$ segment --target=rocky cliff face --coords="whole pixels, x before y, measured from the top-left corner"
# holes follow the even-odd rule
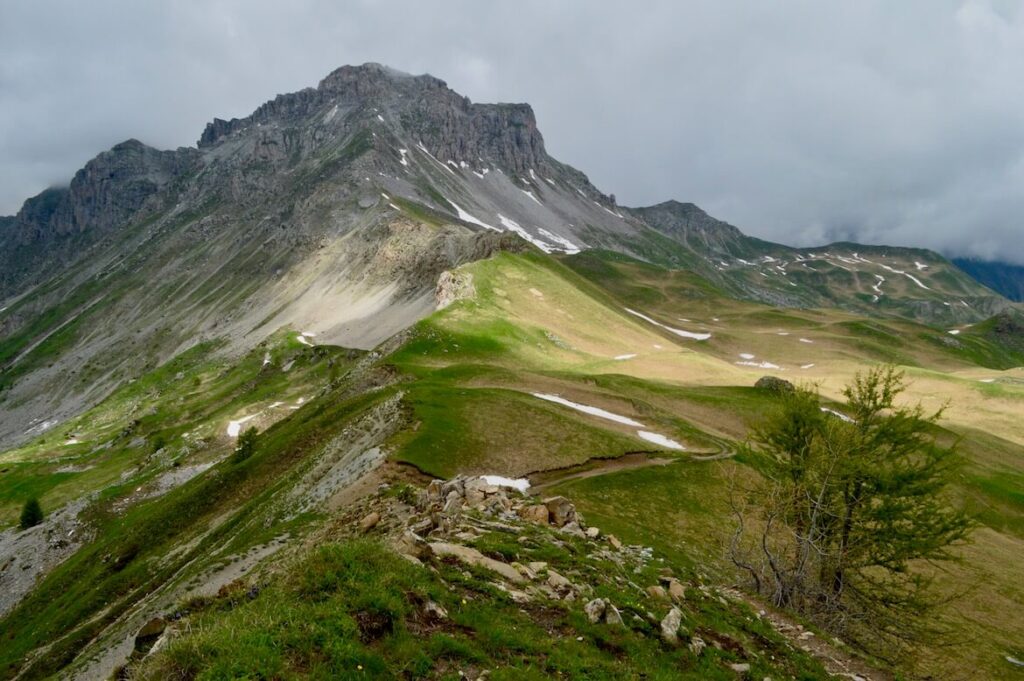
[[[0,237],[4,246],[0,251],[0,296],[10,295],[25,283],[74,258],[79,251],[159,206],[160,192],[195,168],[199,157],[195,150],[159,151],[134,140],[128,140],[97,156],[76,173],[67,188],[51,188],[26,201],[19,213],[0,224]]]
[[[533,111],[528,104],[477,104],[449,89],[444,81],[429,75],[412,76],[375,64],[344,66],[331,73],[317,87],[279,96],[263,104],[249,117],[227,121],[218,118],[208,124],[199,141],[199,149],[208,149],[225,139],[256,127],[302,123],[325,106],[330,106],[320,125],[327,129],[353,123],[352,118],[366,122],[378,115],[399,127],[409,141],[421,142],[437,159],[475,165],[486,160],[507,171],[522,173],[545,166],[546,153]],[[313,151],[318,143],[329,140],[330,134],[312,136],[305,151]]]

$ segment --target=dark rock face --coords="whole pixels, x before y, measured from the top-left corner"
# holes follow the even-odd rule
[[[0,295],[10,293],[34,272],[49,264],[59,263],[111,231],[121,227],[146,209],[150,201],[166,186],[195,167],[198,157],[196,150],[159,151],[134,140],[128,140],[99,155],[77,172],[67,188],[51,188],[28,200],[16,216],[4,218],[0,228],[3,247],[0,251]]]
[[[227,121],[217,118],[208,124],[199,141],[199,149],[210,148],[226,138],[254,126],[278,125],[287,128],[329,104],[335,105],[341,113],[360,111],[367,119],[379,115],[399,124],[408,138],[419,141],[440,161],[472,162],[482,157],[508,171],[520,173],[530,168],[544,168],[547,160],[542,139],[531,107],[526,104],[476,104],[448,88],[444,81],[429,75],[411,76],[377,64],[367,64],[360,66],[344,66],[334,71],[321,81],[318,87],[278,96],[262,105],[249,117]],[[323,125],[342,120],[345,116],[332,117]]]

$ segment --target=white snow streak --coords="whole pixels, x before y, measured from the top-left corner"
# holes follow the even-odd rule
[[[685,447],[677,442],[657,433],[640,430],[636,433],[640,438],[670,449],[681,450],[685,450]]]
[[[446,199],[450,205],[454,207],[460,220],[486,228],[493,231],[502,231],[502,230],[483,222],[465,211],[459,206],[449,199]]]
[[[543,206],[543,205],[532,192],[533,191],[521,190],[522,192],[539,205]]]
[[[770,362],[764,361],[759,362],[753,361],[741,361],[739,362],[735,362],[736,365],[747,366],[764,369],[781,369],[780,366]]]
[[[551,232],[543,228],[538,227],[538,231],[544,236],[557,244],[564,247],[560,250],[564,250],[568,255],[579,253],[582,246],[578,246],[568,239],[565,238]]]
[[[229,422],[227,429],[227,436],[235,438],[240,434],[242,425],[257,416],[259,414],[254,414],[238,420],[233,420]]]
[[[702,341],[709,339],[713,335],[710,333],[698,333],[677,329],[663,324],[641,313],[628,308],[624,308],[627,312],[644,320],[654,325],[665,329],[673,333],[682,337]]]
[[[601,418],[626,425],[637,427],[643,427],[643,424],[627,417],[615,414],[599,408],[581,404],[570,401],[555,395],[540,393],[531,393],[534,397],[559,404],[576,410],[585,413]]]

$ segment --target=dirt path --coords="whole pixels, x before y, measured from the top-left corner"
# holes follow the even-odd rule
[[[536,472],[528,475],[531,485],[531,491],[535,493],[558,484],[572,480],[595,477],[621,471],[656,466],[665,466],[684,459],[680,457],[654,457],[647,453],[630,453],[617,458],[605,459],[592,459],[582,464],[562,469]]]
[[[534,472],[527,475],[533,492],[538,492],[568,481],[595,477],[622,471],[657,466],[665,466],[680,462],[708,462],[721,460],[733,457],[736,453],[732,451],[723,451],[718,453],[706,455],[691,454],[683,456],[655,456],[650,453],[642,452],[631,453],[615,458],[593,458],[582,464],[560,469]]]

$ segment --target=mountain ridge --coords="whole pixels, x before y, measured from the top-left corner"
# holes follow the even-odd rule
[[[855,250],[795,249],[749,237],[691,204],[668,202],[647,208],[625,209],[594,187],[585,174],[549,156],[529,104],[474,104],[433,76],[410,76],[376,64],[337,68],[316,86],[267,101],[246,118],[208,123],[197,147],[162,152],[130,139],[95,157],[62,189],[47,190],[27,201],[17,215],[0,223],[0,395],[6,410],[0,421],[0,442],[25,437],[39,424],[61,421],[132,377],[202,340],[226,337],[225,353],[245,353],[262,337],[284,326],[316,334],[322,342],[369,349],[434,310],[438,276],[459,264],[528,243],[550,254],[602,248],[695,272],[732,295],[788,307],[836,306],[871,314],[902,316],[941,325],[981,321],[1010,304],[949,269],[937,254],[914,270],[914,251],[888,249],[889,260],[869,261]]]

